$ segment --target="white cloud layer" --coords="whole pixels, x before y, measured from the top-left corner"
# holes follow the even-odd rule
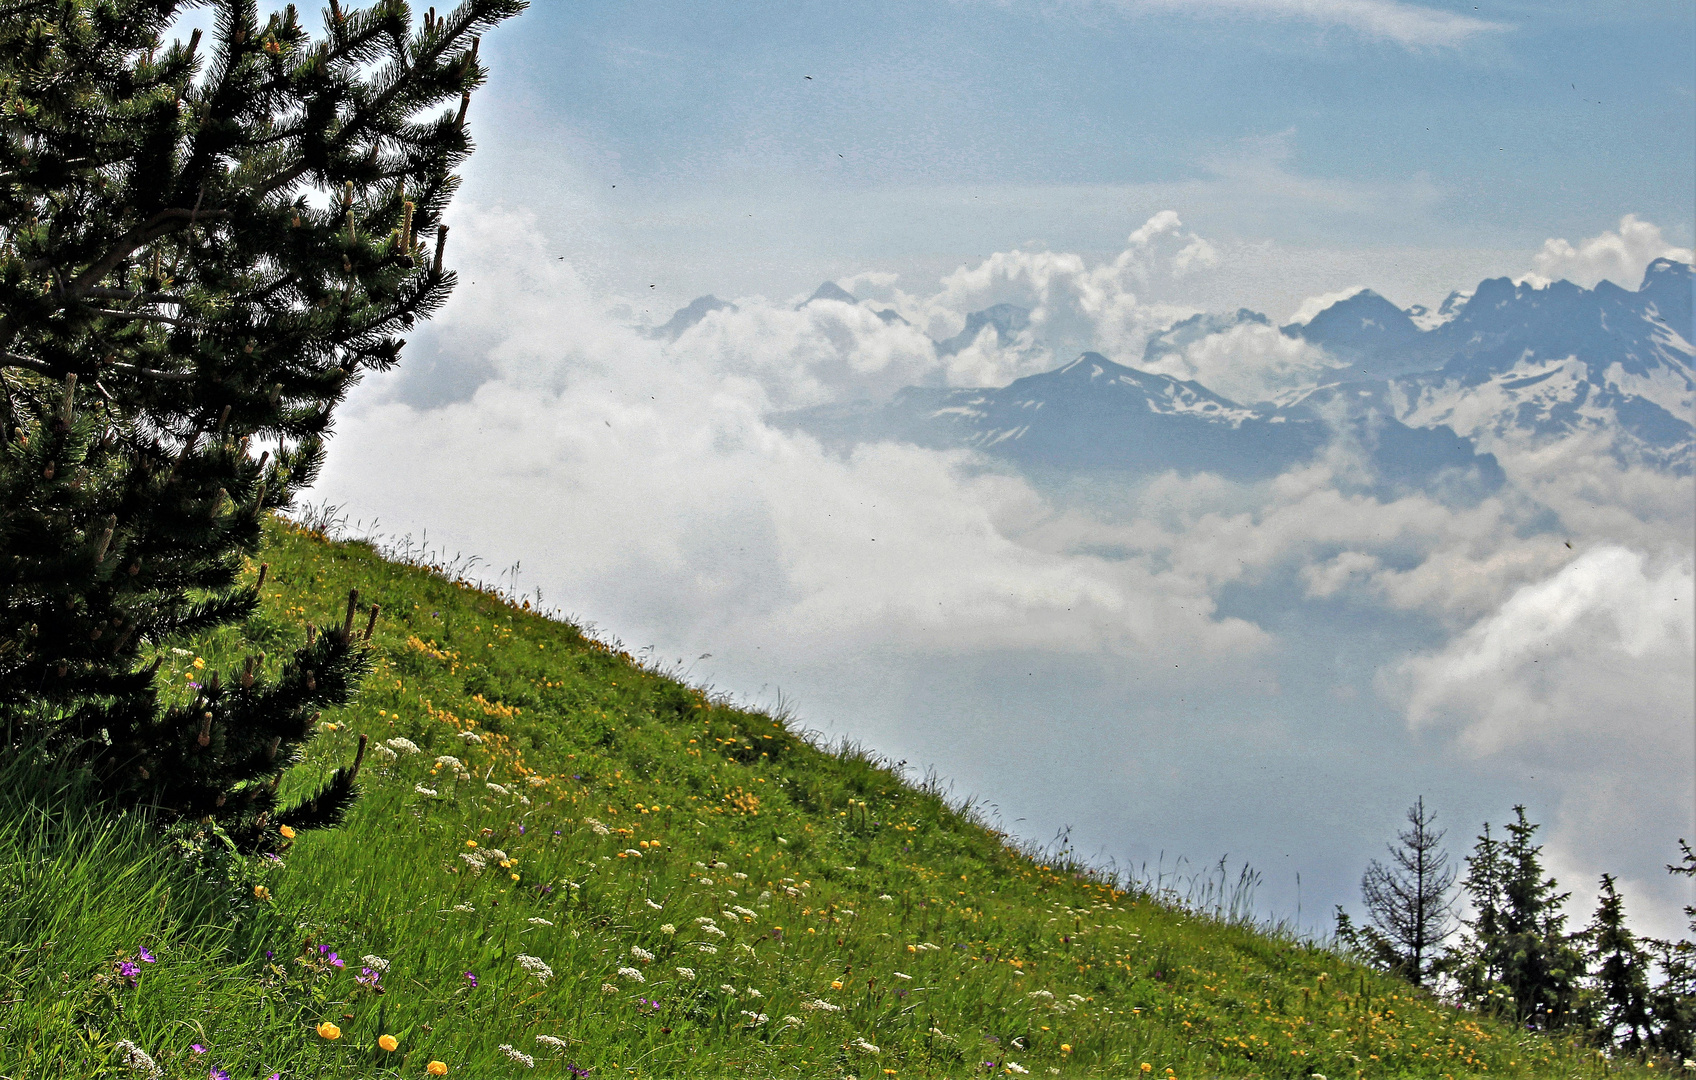
[[[1369,38],[1394,42],[1411,48],[1456,47],[1477,36],[1507,30],[1506,25],[1398,0],[1114,0],[1116,6],[1130,10],[1173,10],[1188,13],[1215,11],[1270,18],[1294,19],[1323,26],[1345,27]]]
[[[1649,264],[1660,257],[1688,263],[1696,259],[1691,249],[1681,248],[1666,241],[1659,226],[1639,219],[1634,213],[1622,217],[1617,231],[1605,231],[1599,235],[1581,240],[1576,246],[1563,238],[1549,238],[1532,260],[1532,270],[1518,278],[1541,287],[1555,280],[1565,279],[1591,289],[1604,278],[1628,290],[1636,290]]]
[[[1344,902],[1377,836],[1351,850],[1335,839],[1361,827],[1356,804],[1410,781],[1400,764],[1433,739],[1431,783],[1497,760],[1536,761],[1556,820],[1554,848],[1574,867],[1620,870],[1646,882],[1671,851],[1631,849],[1631,866],[1603,862],[1621,818],[1592,812],[1596,792],[1629,791],[1620,778],[1675,760],[1663,726],[1689,714],[1690,565],[1688,481],[1621,467],[1597,447],[1499,447],[1509,486],[1481,500],[1353,495],[1366,461],[1349,445],[1261,485],[1173,475],[1054,490],[970,454],[879,443],[839,453],[768,422],[779,409],[881,397],[905,384],[990,384],[1054,366],[1055,348],[1093,347],[1136,365],[1147,334],[1190,312],[1141,301],[1147,282],[1191,280],[1232,257],[1166,212],[1150,218],[1114,257],[1094,265],[1072,253],[1004,251],[946,276],[933,294],[904,294],[884,272],[841,279],[914,324],[887,324],[866,306],[740,298],[667,345],[629,327],[626,304],[596,294],[519,213],[458,207],[453,247],[465,283],[395,376],[363,387],[347,405],[318,496],[502,566],[521,560],[550,602],[673,656],[712,651],[730,688],[752,694],[768,678],[813,691],[801,704],[807,720],[931,752],[1047,823],[1088,808],[1138,834],[1152,812],[1198,856],[1246,850],[1192,793],[1219,780],[1221,755],[1263,754],[1230,776],[1234,800],[1279,798],[1267,760],[1302,774],[1339,755],[1352,763],[1336,781],[1347,797],[1295,838],[1266,838],[1330,866]],[[1327,361],[1273,330],[1246,324],[1161,361],[1230,395],[1256,401],[1320,376]],[[1000,301],[1032,307],[1032,328],[1004,348],[989,333],[955,357],[938,357],[926,335],[957,332],[966,313]],[[988,731],[1003,712],[1005,739],[1072,748],[983,764],[988,750],[920,709],[929,694]],[[1386,729],[1358,721],[1347,691],[1381,667]],[[1354,612],[1370,612],[1356,658],[1336,661],[1305,635],[1346,631]],[[1499,778],[1475,797],[1497,818],[1521,793]],[[1282,686],[1312,667],[1330,692],[1292,701]],[[1296,624],[1240,599],[1275,595]],[[1661,809],[1689,807],[1690,796],[1668,780]],[[407,381],[465,382],[465,392],[432,393]],[[1397,666],[1419,633],[1428,636],[1417,660]],[[1100,842],[1128,842],[1103,823]]]

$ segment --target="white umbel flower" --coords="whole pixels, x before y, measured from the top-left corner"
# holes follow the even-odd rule
[[[622,977],[638,983],[646,983],[645,977],[638,969],[631,967],[622,967],[617,970],[617,974]]]
[[[509,1044],[501,1044],[496,1048],[511,1060],[528,1068],[534,1068],[534,1059],[531,1055],[521,1052]]]
[[[541,982],[546,983],[554,974],[551,968],[540,958],[521,953],[517,958],[519,965],[537,978]]]
[[[116,1061],[147,1077],[151,1080],[159,1080],[163,1075],[163,1071],[143,1049],[129,1040],[121,1040],[113,1047],[117,1053]]]
[[[408,754],[416,754],[421,752],[420,748],[410,740],[403,737],[397,737],[386,740],[386,745],[395,751]]]

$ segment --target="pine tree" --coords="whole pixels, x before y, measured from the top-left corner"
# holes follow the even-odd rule
[[[1443,942],[1455,929],[1453,905],[1449,895],[1457,873],[1441,845],[1444,832],[1435,828],[1435,815],[1425,810],[1422,797],[1407,811],[1408,829],[1397,833],[1399,845],[1389,846],[1391,866],[1372,859],[1361,881],[1363,900],[1376,935],[1382,944],[1377,949],[1391,968],[1417,985],[1422,985],[1432,973],[1432,965]]]
[[[1510,1008],[1519,1023],[1549,1031],[1581,1020],[1586,959],[1565,929],[1566,917],[1560,910],[1570,894],[1556,892],[1558,883],[1541,869],[1541,846],[1532,842],[1539,826],[1528,821],[1523,805],[1515,807],[1516,820],[1506,825],[1507,840],[1494,839],[1487,823],[1471,857],[1463,887],[1471,902],[1474,917],[1466,923],[1471,933],[1443,967],[1454,978],[1462,996],[1483,1007]]]
[[[1635,1052],[1643,1048],[1653,1029],[1649,975],[1650,958],[1624,923],[1623,898],[1618,895],[1613,875],[1603,874],[1597,909],[1587,934],[1590,947],[1588,958],[1596,987],[1596,1015],[1592,1023],[1602,1043]]]
[[[1661,977],[1654,986],[1651,998],[1653,1029],[1649,1042],[1653,1049],[1681,1061],[1696,1059],[1696,904],[1685,906],[1683,910],[1689,922],[1690,937],[1679,941],[1647,939],[1645,943],[1657,959]],[[1667,865],[1668,872],[1676,876],[1696,878],[1696,851],[1682,838],[1679,843],[1682,854],[1680,863]]]
[[[249,578],[264,513],[281,509],[317,475],[334,409],[361,374],[395,364],[407,329],[439,307],[455,283],[445,265],[443,212],[458,182],[452,171],[472,150],[464,124],[471,93],[487,76],[477,57],[478,34],[522,9],[523,0],[467,0],[449,15],[415,21],[403,0],[383,0],[356,12],[330,0],[320,37],[308,32],[293,5],[261,22],[253,0],[216,0],[213,41],[162,42],[184,0],[0,0],[0,714],[8,753],[50,751],[87,770],[110,798],[159,806],[168,816],[214,820],[250,847],[276,827],[334,823],[351,800],[357,759],[315,796],[288,810],[275,806],[276,781],[309,736],[316,710],[348,700],[367,664],[355,597],[325,633],[312,632],[284,658],[250,657],[241,670],[212,675],[191,702],[163,700],[155,677],[162,645],[178,637],[244,621],[257,609],[265,570]]]

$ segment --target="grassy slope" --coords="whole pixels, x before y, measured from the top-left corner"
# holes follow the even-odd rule
[[[352,755],[357,733],[412,740],[423,752],[368,756],[363,796],[345,829],[306,834],[242,884],[238,905],[191,878],[139,826],[78,816],[74,794],[0,793],[0,1076],[30,1078],[140,1075],[115,1064],[114,1043],[127,1038],[151,1053],[170,1077],[420,1076],[437,1059],[455,1076],[681,1075],[910,1076],[1013,1074],[1211,1077],[1592,1076],[1606,1068],[1589,1054],[1460,1013],[1323,951],[1118,892],[1077,867],[1029,860],[998,835],[857,753],[822,751],[769,717],[715,703],[577,632],[425,571],[277,524],[272,529],[265,617],[198,646],[210,669],[236,669],[244,652],[297,639],[307,621],[330,623],[350,586],[381,606],[378,667],[356,705],[330,717],[291,782],[301,785]],[[379,994],[357,981],[365,954],[389,961]],[[165,670],[182,685],[197,675],[192,656],[167,652]],[[53,807],[52,826],[24,816],[29,805]],[[500,1050],[502,1043],[534,1058],[533,1071]],[[521,954],[547,964],[551,979],[525,968]],[[313,1030],[324,1019],[341,1028],[333,1042]],[[398,1051],[377,1048],[382,1033],[398,1036]]]

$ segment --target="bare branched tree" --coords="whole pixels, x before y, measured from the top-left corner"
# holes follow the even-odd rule
[[[1362,893],[1379,953],[1417,985],[1424,984],[1443,941],[1455,930],[1455,910],[1450,894],[1458,870],[1440,845],[1445,832],[1435,828],[1435,814],[1425,810],[1422,796],[1407,812],[1409,828],[1398,833],[1398,844],[1389,846],[1390,865],[1372,860],[1361,880]]]

